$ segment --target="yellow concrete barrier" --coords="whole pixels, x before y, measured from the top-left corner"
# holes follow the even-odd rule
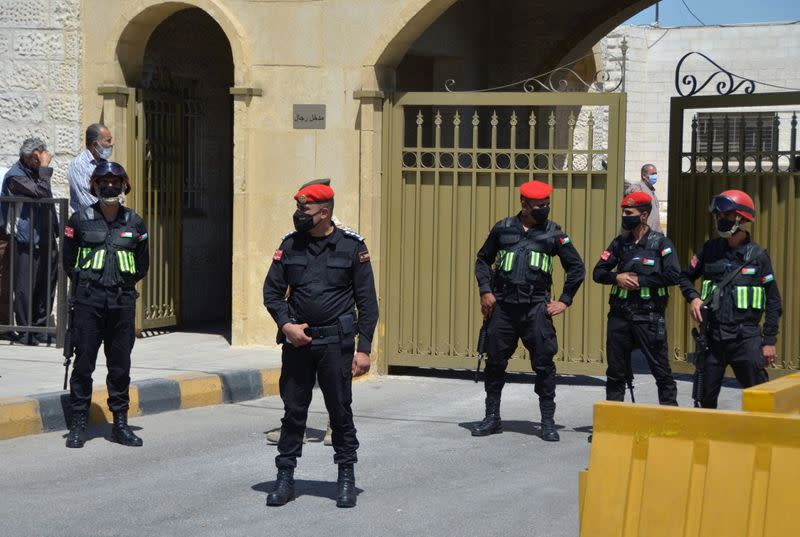
[[[582,509],[580,535],[587,537],[787,537],[800,535],[800,517],[795,515],[797,489],[800,482],[800,418],[791,415],[709,410],[602,402],[594,405],[593,441]]]
[[[38,401],[33,399],[9,397],[10,398],[0,398],[0,439],[7,439],[42,432],[43,426],[39,411]]]
[[[182,409],[221,404],[223,403],[223,394],[222,383],[220,377],[215,375],[200,373],[188,373],[170,377],[168,379],[178,382],[181,396],[180,400]]]
[[[261,374],[263,390],[263,396],[279,395],[279,388],[280,368],[276,369],[265,369],[261,370]]]
[[[795,373],[743,390],[742,395],[742,410],[754,412],[771,412],[793,414],[800,414],[800,373]]]
[[[91,400],[89,412],[89,419],[90,423],[109,423],[113,422],[113,415],[107,405],[108,393],[107,388],[104,386],[93,390]],[[131,385],[129,389],[129,404],[128,417],[140,416],[141,412],[139,401],[138,389],[135,385]]]

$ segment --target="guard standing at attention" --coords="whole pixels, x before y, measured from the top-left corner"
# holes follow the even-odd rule
[[[520,338],[531,355],[532,367],[536,374],[535,391],[539,398],[542,438],[547,441],[559,441],[554,419],[555,407],[556,367],[553,360],[559,346],[552,318],[564,312],[572,302],[584,279],[585,269],[582,259],[561,227],[549,219],[551,186],[541,181],[529,181],[520,187],[521,210],[517,215],[503,219],[495,224],[477,255],[475,271],[481,297],[481,311],[487,322],[487,361],[485,371],[485,418],[472,431],[472,436],[483,436],[502,432],[500,413],[501,394],[505,381],[506,368]],[[566,273],[563,290],[557,301],[551,298],[552,272],[556,255]]]
[[[707,316],[709,351],[703,366],[703,393],[699,394],[702,408],[716,408],[726,365],[731,366],[738,381],[745,388],[768,381],[765,366],[775,363],[779,320],[782,312],[781,298],[769,256],[764,248],[753,242],[744,225],[755,220],[755,208],[752,198],[744,192],[737,190],[727,190],[714,197],[709,210],[714,216],[719,237],[706,242],[681,273],[680,284],[683,295],[690,304],[689,313],[698,324]],[[704,309],[704,301],[713,293],[718,293],[718,299]],[[701,275],[703,279],[700,292],[695,289],[694,282]],[[763,329],[758,325],[764,316]]]
[[[677,387],[669,365],[665,313],[669,297],[668,287],[679,283],[680,266],[672,244],[662,233],[652,230],[647,223],[652,209],[652,196],[643,192],[633,192],[623,198],[620,204],[623,210],[621,222],[623,233],[616,237],[602,254],[593,271],[593,280],[599,284],[611,285],[607,331],[606,351],[607,363],[606,399],[612,401],[624,401],[626,380],[633,391],[631,353],[636,347],[641,350],[656,381],[660,405],[677,405]]]
[[[283,345],[280,392],[285,408],[276,460],[278,470],[275,488],[267,497],[267,505],[283,505],[294,498],[294,470],[301,455],[307,415],[315,380],[319,383],[330,419],[335,462],[338,466],[337,507],[354,507],[356,503],[354,465],[357,461],[358,442],[351,407],[351,378],[369,371],[372,340],[378,317],[378,306],[369,252],[362,237],[354,232],[341,230],[333,224],[334,190],[325,184],[316,184],[302,188],[294,197],[298,205],[294,217],[295,231],[285,236],[275,253],[264,284],[264,303],[279,328],[280,341]]]
[[[125,446],[142,446],[142,440],[132,432],[127,423],[131,361],[130,356],[135,341],[135,283],[144,277],[149,269],[148,236],[144,222],[133,210],[121,205],[122,196],[130,191],[130,180],[124,168],[115,162],[100,161],[90,178],[91,190],[99,201],[72,214],[64,231],[63,264],[73,287],[74,307],[71,338],[76,344],[76,356],[70,382],[71,427],[66,442],[67,447],[80,448],[85,444],[83,439],[92,393],[92,377],[100,344],[104,344],[107,366],[108,407],[113,413],[112,439]]]

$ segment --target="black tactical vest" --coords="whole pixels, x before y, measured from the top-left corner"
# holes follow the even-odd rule
[[[759,323],[766,305],[766,295],[762,282],[763,270],[760,262],[763,249],[754,243],[747,243],[745,257],[746,263],[721,293],[719,299],[719,308],[713,314],[714,320],[721,324]],[[724,255],[725,239],[718,239],[708,243],[703,253],[704,259],[714,260],[705,263],[703,268],[704,278],[701,287],[701,299],[705,300],[717,287],[730,271],[739,268],[743,263],[728,259]]]
[[[560,246],[559,237],[565,236],[554,222],[548,220],[545,231],[524,234],[514,224],[516,217],[504,219],[498,231],[498,252],[494,270],[494,293],[501,299],[514,295],[520,299],[528,298],[532,300],[536,296],[542,296],[549,292],[552,282],[553,262]]]
[[[661,248],[664,235],[654,231],[650,231],[646,238],[645,248],[635,248],[633,243],[627,243],[618,242],[622,249],[619,257],[618,272],[630,272],[643,275],[654,274],[660,274],[663,266],[662,257],[672,254],[672,250],[666,251]],[[663,310],[666,305],[669,296],[668,289],[661,287],[655,288],[641,287],[637,290],[631,291],[612,285],[609,300],[610,306],[629,306],[635,308],[641,308]]]
[[[112,230],[102,214],[91,206],[81,210],[79,220],[79,247],[75,266],[80,281],[97,282],[106,287],[131,286],[135,283],[137,270],[134,253],[139,240],[138,231],[133,220],[134,213],[129,209],[123,207],[119,209],[125,212],[122,219],[123,225]]]

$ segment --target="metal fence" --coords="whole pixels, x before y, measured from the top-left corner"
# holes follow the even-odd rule
[[[14,196],[1,196],[0,207],[5,215],[4,237],[5,247],[0,253],[0,269],[3,273],[0,282],[3,303],[0,312],[7,309],[7,317],[0,320],[0,333],[14,332],[28,337],[45,336],[49,345],[52,340],[58,348],[63,346],[68,307],[66,292],[67,280],[62,265],[63,224],[67,218],[68,199],[59,198],[46,198],[38,199]],[[51,208],[55,208],[56,218],[54,223]],[[20,220],[26,223],[23,227],[19,227]],[[46,236],[41,230],[47,230]]]

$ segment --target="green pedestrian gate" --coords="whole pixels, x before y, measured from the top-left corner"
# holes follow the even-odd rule
[[[382,186],[382,270],[381,277],[383,354],[388,365],[462,369],[475,367],[475,348],[481,321],[478,290],[474,275],[475,255],[495,222],[519,211],[518,185],[536,179],[553,185],[551,219],[562,225],[585,260],[588,272],[618,230],[618,203],[623,190],[625,95],[620,93],[404,93],[388,99],[384,117],[384,174]],[[560,372],[597,374],[604,372],[606,288],[594,284],[588,279],[565,314],[554,319],[559,337],[558,366]],[[509,363],[509,371],[530,371],[527,354],[521,345]],[[563,285],[564,272],[556,261],[553,294],[557,299]]]

